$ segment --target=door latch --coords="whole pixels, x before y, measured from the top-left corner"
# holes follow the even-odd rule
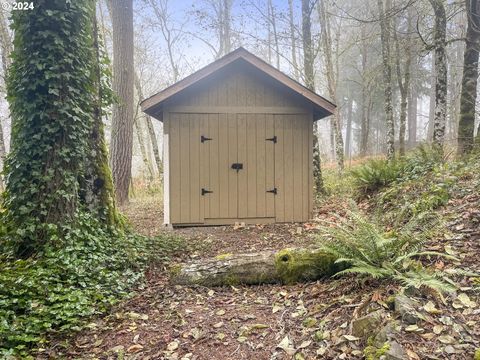
[[[209,193],[213,193],[213,191],[205,190],[207,189],[202,188],[201,191],[201,195],[204,196],[204,195]]]
[[[274,193],[272,194],[277,195],[277,188],[276,187],[271,190],[265,191],[268,193]]]
[[[237,171],[237,172],[242,169],[243,169],[243,164],[241,163],[233,163],[231,166],[231,168]]]
[[[201,143],[205,143],[204,142],[212,140],[212,138],[205,137],[204,135],[201,135]]]
[[[270,138],[264,139],[267,141],[272,141],[274,144],[277,143],[277,137],[276,135]]]

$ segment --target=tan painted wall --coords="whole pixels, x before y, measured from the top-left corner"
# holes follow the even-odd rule
[[[298,99],[266,82],[252,73],[232,72],[211,81],[210,85],[190,89],[164,109],[164,128],[169,140],[169,222],[173,224],[226,224],[242,220],[249,223],[307,221],[310,217],[312,209],[312,110]],[[231,169],[233,163],[243,163],[243,169],[238,171]],[[277,136],[277,144],[265,139]],[[212,192],[201,196],[201,188]],[[212,139],[202,143],[201,135]],[[277,195],[266,191],[277,188]]]

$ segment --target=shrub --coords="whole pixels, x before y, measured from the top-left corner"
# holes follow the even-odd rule
[[[354,181],[354,185],[357,191],[362,195],[366,195],[375,192],[388,185],[389,185],[399,178],[402,173],[404,165],[402,161],[389,161],[382,159],[373,159],[368,161],[364,164],[350,171]]]
[[[408,287],[420,288],[425,287],[440,292],[454,290],[452,285],[445,281],[438,272],[435,273],[423,267],[420,262],[414,259],[423,256],[437,256],[450,257],[436,252],[422,251],[422,246],[429,237],[438,221],[434,218],[422,214],[407,223],[400,229],[386,232],[379,226],[367,220],[357,211],[347,211],[347,218],[337,217],[338,223],[326,223],[322,228],[325,238],[321,244],[320,249],[331,254],[337,258],[336,262],[342,264],[348,268],[336,274],[354,273],[373,278],[383,278],[396,280]]]
[[[56,249],[48,246],[40,257],[23,260],[14,260],[0,257],[0,358],[12,355],[28,358],[34,348],[42,346],[46,341],[48,334],[78,330],[89,316],[106,311],[110,306],[129,294],[133,287],[142,277],[143,270],[151,260],[166,261],[169,255],[184,250],[184,243],[180,238],[168,237],[148,238],[106,229],[88,216],[82,215],[75,229],[69,232],[62,248]]]

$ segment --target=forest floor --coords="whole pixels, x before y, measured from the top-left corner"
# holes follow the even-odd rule
[[[134,297],[115,307],[108,316],[92,320],[88,327],[73,338],[59,342],[49,352],[50,356],[83,359],[169,359],[174,360],[213,359],[364,359],[365,341],[351,335],[351,321],[374,309],[383,309],[389,317],[393,317],[386,300],[399,291],[400,286],[378,281],[358,281],[353,276],[294,285],[233,286],[216,288],[188,287],[168,284],[168,269],[152,268],[147,274],[146,282]],[[402,324],[395,339],[404,349],[408,359],[473,359],[475,349],[480,347],[480,294],[472,288],[472,278],[456,274],[455,279],[459,286],[458,297],[447,297],[444,301],[433,294],[416,295],[418,306],[414,312],[419,316],[419,325]],[[348,205],[347,199],[338,196],[318,208],[311,223],[237,227],[231,226],[175,229],[175,233],[186,238],[192,250],[173,262],[180,262],[227,253],[236,253],[304,246],[318,242],[318,226],[322,219],[333,219],[332,214],[341,214]],[[462,261],[434,260],[429,265],[452,273],[459,270],[480,272],[480,195],[471,189],[468,178],[460,189],[440,211],[447,221],[447,231],[429,244],[428,249],[453,254]],[[152,196],[135,199],[123,211],[137,231],[149,236],[163,234],[160,198]]]

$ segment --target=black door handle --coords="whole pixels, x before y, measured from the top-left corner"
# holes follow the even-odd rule
[[[202,188],[201,191],[201,195],[204,196],[204,195],[209,193],[213,193],[213,191],[205,190],[207,189]]]
[[[278,192],[276,187],[271,190],[265,191],[268,193],[274,193],[272,194],[277,195],[277,191]]]
[[[242,169],[243,169],[243,164],[241,163],[233,163],[231,166],[231,168],[237,171],[237,172]]]
[[[203,135],[201,135],[201,143],[204,143],[205,141],[209,141],[213,139],[211,138],[206,137]]]

